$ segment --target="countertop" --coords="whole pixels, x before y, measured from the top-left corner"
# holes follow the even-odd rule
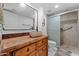
[[[47,37],[47,36],[42,35],[44,36],[33,38],[32,38],[29,36],[24,36],[12,38],[2,40],[3,45],[2,52],[3,53],[10,52],[19,48],[21,48],[27,45],[35,42],[39,40]]]

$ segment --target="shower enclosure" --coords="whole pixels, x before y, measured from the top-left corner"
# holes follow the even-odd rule
[[[74,12],[72,12],[61,15],[60,18],[61,22],[60,20],[61,27],[60,25],[61,29],[61,37],[60,41],[61,45],[68,47],[76,47],[77,49],[78,45],[77,43],[78,43],[77,30],[78,26],[77,28],[78,15],[78,12],[76,11]]]

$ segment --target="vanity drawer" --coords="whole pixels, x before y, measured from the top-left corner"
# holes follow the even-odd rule
[[[36,56],[36,51],[33,52],[28,55],[29,56]]]
[[[47,44],[48,42],[48,40],[47,39],[43,39],[43,44]]]
[[[39,40],[36,44],[37,49],[38,48],[42,46],[43,41],[41,40]]]
[[[36,50],[36,43],[34,43],[32,44],[27,47],[26,48],[26,52],[30,53]]]
[[[42,47],[39,47],[37,51],[36,56],[43,56],[43,52]]]
[[[32,52],[35,51],[35,46],[36,48],[35,43],[34,43],[30,45],[18,50],[14,52],[14,55],[17,56],[26,56]]]
[[[45,56],[47,55],[47,46],[46,45],[41,49],[43,49],[42,52],[43,52],[42,55]]]

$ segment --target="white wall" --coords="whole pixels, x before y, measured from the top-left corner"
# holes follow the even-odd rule
[[[39,8],[38,13],[38,31],[42,31],[42,27],[43,15],[43,9],[41,8]]]
[[[45,26],[43,28],[43,33],[46,34],[47,34],[47,17],[48,16],[44,15],[45,22]]]
[[[44,9],[40,7],[38,10],[38,31],[44,32],[43,33],[43,34],[47,34],[47,18],[43,10]],[[43,19],[45,19],[45,26],[42,26]]]

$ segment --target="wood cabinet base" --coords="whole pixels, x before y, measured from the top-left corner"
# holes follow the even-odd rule
[[[13,51],[13,55],[16,56],[47,56],[48,54],[48,39],[46,38],[42,39],[40,39],[40,40],[28,45],[29,46],[26,46],[22,48],[15,51]]]

